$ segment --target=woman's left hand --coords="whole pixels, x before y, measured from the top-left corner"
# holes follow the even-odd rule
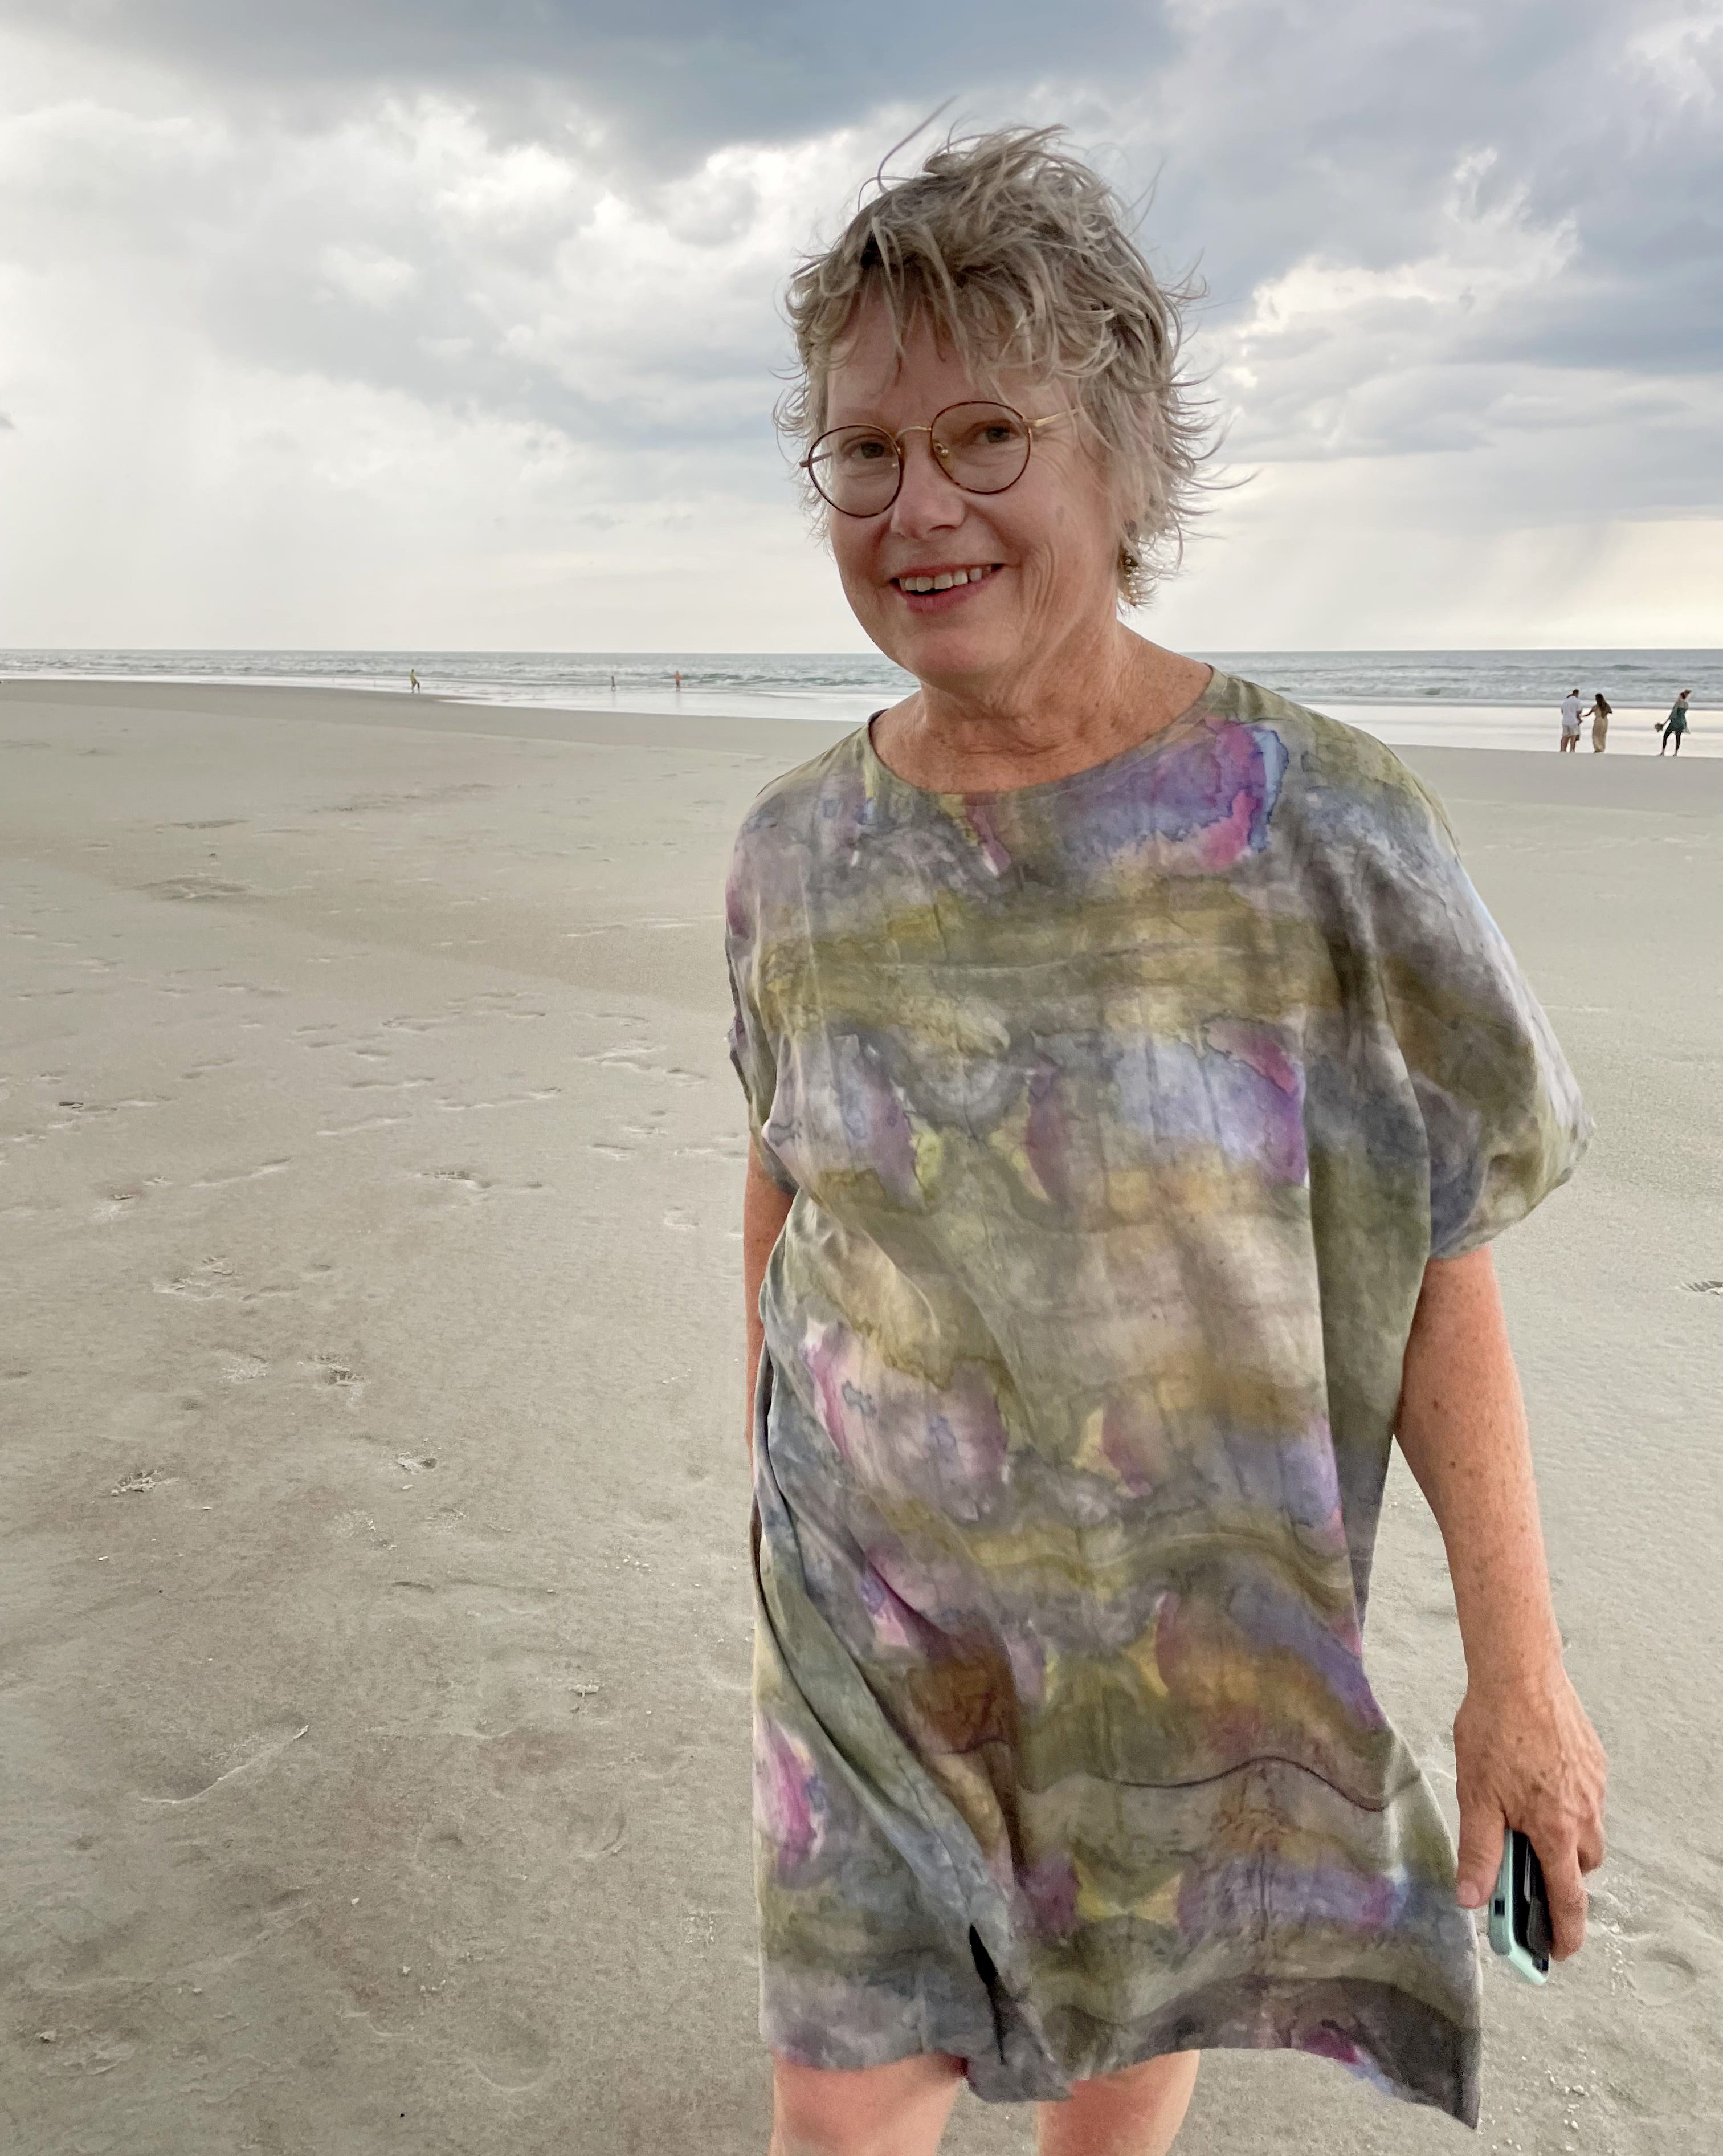
[[[1490,1685],[1470,1684],[1454,1723],[1457,1782],[1461,1818],[1458,1870],[1459,1902],[1470,1909],[1484,1906],[1491,1896],[1500,1869],[1505,1830],[1512,1826],[1529,1835],[1543,1869],[1551,1919],[1554,1958],[1564,1959],[1578,1951],[1585,1935],[1588,1898],[1582,1877],[1602,1865],[1605,1852],[1603,1816],[1608,1767],[1606,1753],[1561,1665],[1556,1659],[1532,1675]]]

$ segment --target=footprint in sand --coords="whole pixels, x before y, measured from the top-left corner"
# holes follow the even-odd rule
[[[237,1293],[233,1265],[220,1256],[207,1256],[191,1271],[178,1276],[170,1281],[155,1283],[156,1292],[184,1296],[192,1300],[232,1299]]]
[[[562,1836],[562,1845],[574,1855],[591,1862],[614,1854],[623,1845],[628,1835],[628,1821],[626,1809],[618,1802],[608,1802],[599,1796],[572,1810],[566,1816]]]
[[[488,1099],[464,1101],[439,1099],[435,1104],[438,1110],[449,1112],[466,1112],[533,1104],[556,1097],[562,1089],[553,1086],[528,1090],[521,1093]]]
[[[253,887],[208,876],[192,875],[141,886],[144,893],[168,901],[190,902],[229,901],[253,895]]]
[[[150,1177],[136,1184],[108,1191],[93,1210],[92,1218],[98,1221],[109,1222],[123,1218],[142,1200],[151,1188],[165,1187],[166,1178]]]
[[[340,1391],[347,1396],[351,1404],[356,1404],[367,1383],[353,1368],[338,1358],[328,1356],[313,1356],[302,1362],[301,1367],[311,1373],[320,1384]]]
[[[659,1050],[654,1047],[627,1044],[599,1050],[574,1054],[571,1060],[624,1072],[635,1076],[660,1081],[682,1087],[705,1084],[704,1075],[682,1066],[656,1061]]]
[[[473,2032],[476,2039],[470,2049],[462,2052],[463,2062],[493,2088],[508,2094],[524,2094],[536,2087],[548,2071],[552,2055],[551,2044],[541,2032],[511,2015],[500,2012],[485,2018],[484,2025]]]
[[[407,1172],[415,1179],[433,1183],[449,1189],[464,1191],[471,1199],[483,1200],[495,1194],[508,1196],[530,1194],[544,1191],[546,1186],[538,1180],[520,1184],[503,1184],[486,1176],[477,1168],[449,1168],[413,1170]]]
[[[1700,1972],[1685,1955],[1672,1946],[1651,1944],[1628,1956],[1625,1974],[1633,1993],[1645,2005],[1659,2007],[1672,2005],[1691,1991],[1700,1980]]]
[[[264,1358],[245,1351],[226,1351],[219,1357],[218,1372],[220,1382],[229,1384],[239,1384],[257,1382],[267,1374],[269,1366]]]
[[[476,1168],[451,1168],[409,1170],[408,1173],[415,1179],[459,1187],[475,1195],[485,1195],[496,1187],[493,1180],[485,1175]]]

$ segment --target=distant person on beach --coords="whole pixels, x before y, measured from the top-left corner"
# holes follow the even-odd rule
[[[420,683],[415,670],[410,669],[409,674],[410,689],[412,694],[420,694]]]
[[[1602,753],[1606,750],[1608,726],[1613,709],[1603,693],[1600,690],[1596,692],[1588,715],[1592,720],[1591,737],[1594,753]]]
[[[990,2102],[1038,2102],[1042,2156],[1159,2156],[1174,2140],[1205,2048],[1299,2050],[1475,2123],[1482,2031],[1475,1931],[1512,1824],[1531,1834],[1550,1886],[1557,1956],[1579,1948],[1602,1838],[1605,1758],[1563,1668],[1520,1394],[1488,1244],[1570,1175],[1590,1130],[1568,1065],[1424,785],[1372,737],[1138,636],[1122,619],[1173,559],[1203,444],[1179,356],[1182,322],[1102,181],[1044,127],[948,141],[910,178],[877,182],[833,244],[801,263],[787,293],[799,367],[780,409],[854,614],[914,690],[758,796],[737,837],[726,906],[736,1062],[751,1134],[742,1215],[753,1513],[755,1812],[762,2029],[774,2060],[773,2156],[932,2156],[963,2080]],[[1361,1630],[1391,1447],[1397,1438],[1445,1537],[1469,1674],[1454,1728],[1460,1845],[1372,1688]],[[1447,1718],[1433,1671],[1418,1721]]]
[[[674,685],[676,694],[680,695],[682,689],[682,677],[679,670],[674,672]]]
[[[1561,704],[1561,730],[1560,749],[1563,753],[1576,751],[1580,735],[1582,719],[1582,701],[1577,688],[1569,691]]]
[[[1688,728],[1688,708],[1691,690],[1685,689],[1679,692],[1661,730],[1663,739],[1660,756],[1669,752],[1672,743],[1675,753],[1679,756],[1682,740]]]

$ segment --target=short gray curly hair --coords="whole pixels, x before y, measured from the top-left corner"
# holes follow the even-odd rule
[[[809,444],[825,429],[829,369],[863,300],[877,295],[887,305],[900,350],[909,328],[921,320],[985,382],[1008,368],[1024,367],[1068,381],[1114,492],[1120,515],[1119,586],[1122,601],[1134,606],[1180,555],[1207,447],[1207,424],[1178,367],[1184,308],[1197,288],[1160,282],[1128,231],[1124,204],[1090,167],[1062,145],[1063,128],[1013,127],[945,141],[911,177],[879,184],[832,246],[805,257],[790,279],[786,306],[801,371],[777,410],[780,429],[798,444]]]

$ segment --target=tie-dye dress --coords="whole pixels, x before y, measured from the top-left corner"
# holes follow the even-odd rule
[[[1157,737],[1084,773],[1001,795],[936,794],[887,769],[864,729],[766,788],[740,832],[728,899],[734,1048],[760,1163],[794,1198],[761,1295],[766,1341],[756,1406],[756,1803],[764,2036],[792,2059],[838,2069],[950,2052],[984,2098],[1035,2099],[1172,2050],[1283,2046],[1338,2060],[1393,2092],[1475,2119],[1479,2019],[1475,1945],[1438,1805],[1371,1690],[1360,1633],[1406,1342],[1427,1259],[1464,1254],[1522,1215],[1572,1171],[1587,1126],[1564,1059],[1425,788],[1372,738],[1218,673],[1199,702]]]

